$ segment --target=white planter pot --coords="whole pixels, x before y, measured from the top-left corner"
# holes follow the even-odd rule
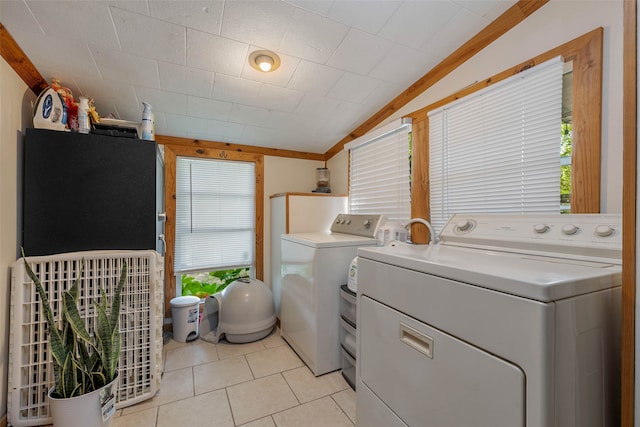
[[[49,403],[54,427],[68,427],[72,426],[93,427],[107,427],[111,425],[112,416],[115,412],[115,404],[118,380],[118,374],[115,379],[104,387],[100,389],[77,397],[69,398],[57,398],[50,396],[54,389],[50,389],[48,393]]]

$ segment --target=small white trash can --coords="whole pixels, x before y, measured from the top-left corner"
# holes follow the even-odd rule
[[[170,300],[172,315],[173,339],[179,342],[186,342],[194,340],[198,337],[199,311],[200,298],[193,296],[180,296]]]

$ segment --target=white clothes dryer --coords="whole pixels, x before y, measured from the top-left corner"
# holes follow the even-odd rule
[[[282,280],[280,320],[282,336],[316,376],[341,369],[340,332],[340,286],[347,283],[350,264],[359,247],[377,245],[375,235],[382,218],[382,215],[367,215],[339,214],[333,224],[330,232],[285,234],[281,236],[282,252]]]
[[[613,427],[619,425],[621,266],[622,227],[620,215],[573,215],[455,215],[441,232],[439,245],[398,245],[390,247],[360,249],[358,265],[357,358],[356,362],[357,418],[358,426],[467,427]]]

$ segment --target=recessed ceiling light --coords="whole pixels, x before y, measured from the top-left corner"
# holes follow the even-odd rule
[[[279,67],[280,63],[280,59],[278,55],[271,51],[263,50],[259,50],[251,53],[249,57],[249,63],[253,68],[262,72],[270,72],[275,70]]]

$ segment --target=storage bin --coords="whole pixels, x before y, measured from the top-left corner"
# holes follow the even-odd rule
[[[340,320],[341,325],[340,334],[340,341],[343,348],[353,357],[357,357],[356,350],[356,330],[346,319],[342,318]]]
[[[353,390],[355,390],[356,368],[356,364],[355,359],[342,347],[342,374],[344,378]]]
[[[122,340],[122,347],[119,359],[120,373],[115,408],[121,409],[153,398],[160,389],[163,366],[163,294],[164,258],[154,251],[85,251],[27,258],[35,273],[47,272],[40,276],[50,301],[58,306],[62,305],[62,293],[70,288],[76,271],[80,269],[79,265],[84,262],[85,266],[84,276],[78,283],[79,298],[83,300],[94,293],[99,284],[104,285],[107,294],[111,294],[119,279],[122,263],[126,261],[128,268],[127,280],[123,289],[119,320],[119,328]],[[11,278],[11,308],[8,371],[8,395],[7,412],[8,424],[17,427],[50,425],[52,421],[47,392],[55,384],[53,364],[47,340],[42,338],[42,333],[46,328],[46,319],[40,315],[40,301],[32,281],[27,274],[24,261],[21,257],[12,265]],[[89,333],[92,333],[98,314],[95,310],[84,310],[79,314]],[[58,313],[54,313],[55,320],[59,320]]]
[[[340,313],[342,317],[348,321],[353,325],[356,325],[357,311],[356,298],[356,294],[351,291],[346,285],[342,285],[340,294],[341,298],[340,303]]]

